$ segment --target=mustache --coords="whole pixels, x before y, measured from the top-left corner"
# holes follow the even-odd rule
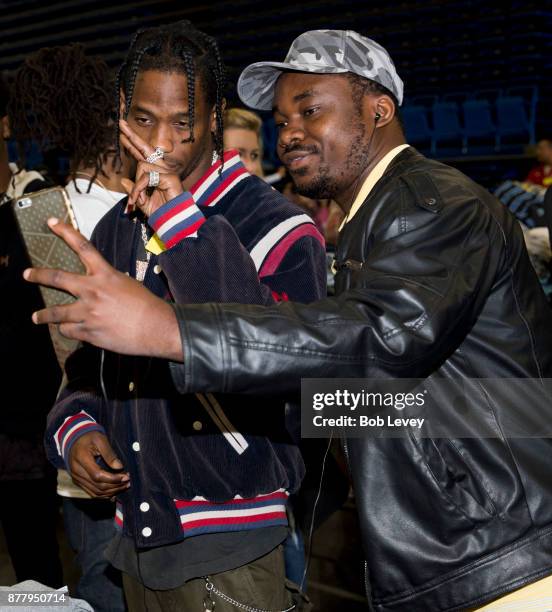
[[[318,154],[319,152],[318,148],[314,145],[302,145],[298,143],[294,144],[293,143],[288,145],[282,145],[282,150],[281,155],[287,155],[285,154],[296,152],[308,154]]]

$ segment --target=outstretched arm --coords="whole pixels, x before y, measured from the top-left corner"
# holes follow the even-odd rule
[[[60,323],[60,331],[64,336],[80,340],[108,350],[124,354],[161,357],[176,361],[182,361],[182,345],[175,313],[171,305],[158,298],[138,282],[110,266],[88,240],[70,226],[56,219],[50,219],[48,225],[53,232],[65,241],[79,256],[85,266],[86,276],[58,270],[33,268],[25,270],[24,277],[28,281],[49,286],[68,292],[78,299],[72,304],[51,307],[35,312],[32,319],[36,323]]]

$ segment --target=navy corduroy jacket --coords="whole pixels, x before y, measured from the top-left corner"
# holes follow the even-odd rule
[[[167,361],[126,356],[105,352],[102,365],[101,350],[85,345],[66,361],[68,383],[49,416],[46,445],[50,460],[58,467],[65,467],[75,439],[91,430],[105,431],[113,448],[130,474],[131,488],[119,497],[117,521],[140,548],[158,546],[198,534],[281,524],[285,523],[285,497],[298,488],[304,471],[300,453],[290,438],[286,425],[284,398],[217,394],[180,395],[173,384]],[[313,301],[325,293],[325,257],[323,241],[310,220],[301,210],[255,176],[248,176],[230,188],[214,206],[198,207],[205,219],[195,238],[187,237],[159,255],[152,255],[143,282],[156,295],[181,303],[230,302],[265,304],[280,300]],[[135,214],[127,214],[124,199],[100,221],[91,239],[105,258],[119,270],[135,276],[137,252],[143,250],[141,222]]]

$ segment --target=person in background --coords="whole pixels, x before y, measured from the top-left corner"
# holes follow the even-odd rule
[[[40,174],[8,162],[7,142],[11,133],[8,113],[9,89],[7,83],[0,77],[0,122],[2,133],[0,144],[0,296],[0,381],[3,391],[0,408],[0,523],[3,528],[8,550],[18,582],[31,579],[53,588],[59,588],[63,583],[56,534],[58,507],[55,491],[55,473],[47,462],[42,442],[47,413],[55,399],[61,377],[47,328],[40,330],[29,324],[28,315],[42,303],[39,291],[31,290],[21,280],[22,272],[30,263],[19,234],[11,206],[12,199],[48,186]]]
[[[248,110],[237,108],[231,108],[224,111],[224,149],[229,150],[233,149],[238,151],[242,162],[249,173],[263,178],[262,160],[263,152],[261,134],[262,120],[258,115]]]
[[[21,168],[15,163],[10,163],[9,159],[7,143],[11,137],[12,131],[8,114],[9,92],[8,82],[4,76],[0,74],[0,129],[2,138],[0,142],[0,205],[25,193],[36,191],[47,186],[44,177],[37,171],[29,171],[22,167]]]
[[[105,62],[99,58],[87,55],[80,44],[41,49],[29,55],[14,76],[14,89],[17,93],[10,103],[10,117],[20,156],[24,158],[25,141],[34,140],[43,152],[54,148],[63,152],[70,160],[69,175],[66,190],[70,198],[80,232],[89,238],[96,224],[112,206],[125,196],[121,181],[128,176],[132,165],[125,155],[120,162],[116,161],[114,144],[115,136],[113,117],[113,79]],[[64,522],[70,544],[76,552],[81,574],[77,587],[76,595],[90,603],[96,611],[122,612],[125,608],[120,573],[110,566],[102,553],[115,534],[115,504],[107,500],[94,500],[81,488],[74,484],[65,469],[58,472],[58,494],[62,497]],[[49,409],[55,401],[55,395],[50,398]]]
[[[239,153],[241,161],[251,174],[258,176],[270,184],[278,183],[285,175],[285,170],[282,166],[273,173],[265,176],[262,165],[263,151],[263,145],[261,133],[262,125],[262,119],[254,112],[239,108],[229,108],[224,113],[224,150],[236,149]]]
[[[542,139],[537,143],[536,150],[536,158],[539,163],[539,165],[532,169],[527,176],[525,181],[545,188],[552,185],[552,140],[548,139]]]
[[[120,161],[116,160],[113,98],[114,83],[109,68],[101,58],[86,55],[84,47],[78,44],[41,49],[28,56],[16,73],[14,86],[19,93],[10,106],[14,135],[19,143],[20,156],[24,157],[23,142],[34,139],[42,151],[58,149],[69,157],[69,174],[66,186],[75,214],[79,231],[89,238],[96,224],[112,206],[126,196],[121,180],[128,178],[133,163],[125,155]]]

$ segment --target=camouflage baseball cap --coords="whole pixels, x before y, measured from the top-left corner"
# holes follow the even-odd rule
[[[257,62],[246,67],[240,76],[237,88],[239,96],[244,103],[257,110],[272,110],[275,84],[282,71],[293,71],[324,74],[339,74],[350,72],[378,83],[394,94],[400,106],[403,98],[403,82],[397,73],[394,64],[386,50],[373,40],[362,36],[356,32],[348,30],[314,30],[303,33],[293,41],[284,62]]]

